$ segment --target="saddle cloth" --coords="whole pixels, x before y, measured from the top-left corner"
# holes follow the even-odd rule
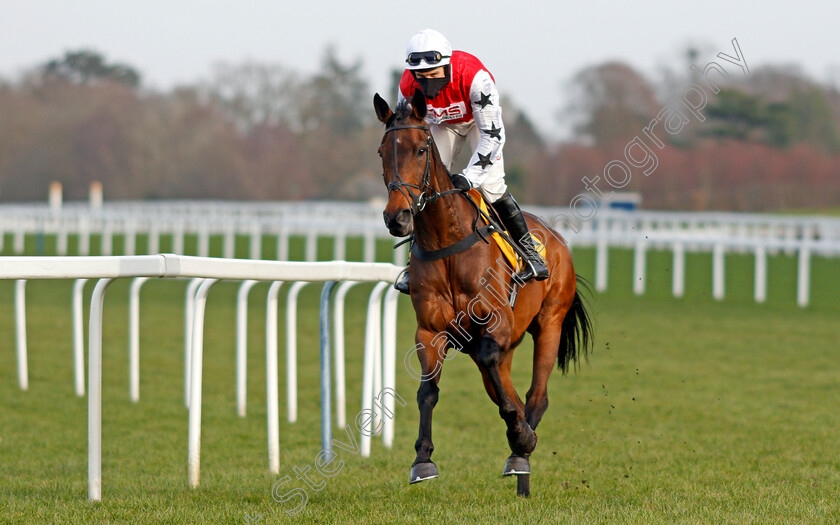
[[[511,246],[502,235],[496,232],[491,235],[492,238],[496,243],[510,265],[517,272],[521,270],[521,261],[515,250]],[[472,188],[468,193],[474,201],[485,214],[490,215],[485,201],[479,192]],[[539,254],[545,259],[546,253],[545,247],[535,235],[531,234],[532,239]]]

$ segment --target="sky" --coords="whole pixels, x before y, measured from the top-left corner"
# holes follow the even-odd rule
[[[750,70],[763,65],[797,65],[813,79],[840,86],[840,1],[744,1],[730,0],[609,2],[594,0],[586,2],[492,0],[399,2],[388,1],[242,0],[233,3],[216,0],[73,0],[0,0],[0,77],[14,78],[26,69],[71,50],[92,49],[103,53],[108,61],[127,63],[140,71],[147,87],[165,90],[211,77],[214,63],[251,61],[278,64],[305,74],[317,72],[327,46],[334,45],[340,60],[349,63],[361,58],[368,85],[391,100],[389,72],[404,65],[405,44],[414,32],[430,27],[443,32],[455,48],[475,54],[495,76],[500,92],[514,101],[546,136],[561,138],[568,133],[568,125],[559,114],[567,104],[566,87],[580,69],[612,60],[625,61],[655,81],[664,66],[681,75],[689,72],[682,53],[690,43],[702,49],[697,61],[701,67],[721,52],[734,55],[731,39],[736,38]]]

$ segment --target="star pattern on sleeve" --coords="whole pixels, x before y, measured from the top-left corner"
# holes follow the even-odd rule
[[[480,96],[480,100],[474,102],[475,104],[479,104],[481,107],[481,109],[483,109],[488,105],[493,105],[493,104],[490,99],[490,95],[485,93],[481,92]]]
[[[484,132],[488,134],[490,138],[494,138],[500,141],[501,141],[501,133],[503,128],[497,128],[493,122],[490,130],[481,130]]]
[[[490,161],[491,153],[484,155],[478,152],[479,161],[474,164],[474,166],[479,166],[483,169],[487,169],[487,166],[494,164]]]

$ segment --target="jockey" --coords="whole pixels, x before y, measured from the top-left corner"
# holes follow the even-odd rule
[[[527,255],[524,268],[517,276],[521,281],[546,279],[549,273],[545,262],[535,249],[520,207],[507,190],[502,151],[506,134],[503,124],[499,96],[493,76],[475,56],[462,51],[453,51],[449,42],[440,32],[430,29],[417,32],[409,41],[406,51],[406,67],[399,85],[399,102],[411,98],[417,88],[423,91],[427,104],[427,122],[444,166],[449,171],[466,141],[474,152],[462,173],[449,174],[453,185],[464,192],[475,187],[498,213],[506,229]],[[394,285],[402,293],[409,293],[408,275],[405,271]]]

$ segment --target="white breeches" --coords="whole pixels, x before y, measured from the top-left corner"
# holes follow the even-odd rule
[[[451,173],[453,160],[459,155],[465,143],[468,142],[473,151],[477,146],[480,140],[479,131],[474,121],[466,123],[454,124],[430,124],[430,129],[442,161],[446,167]],[[488,171],[488,175],[481,185],[477,188],[488,202],[492,203],[496,201],[508,190],[504,178],[504,163],[503,158],[494,162]]]

